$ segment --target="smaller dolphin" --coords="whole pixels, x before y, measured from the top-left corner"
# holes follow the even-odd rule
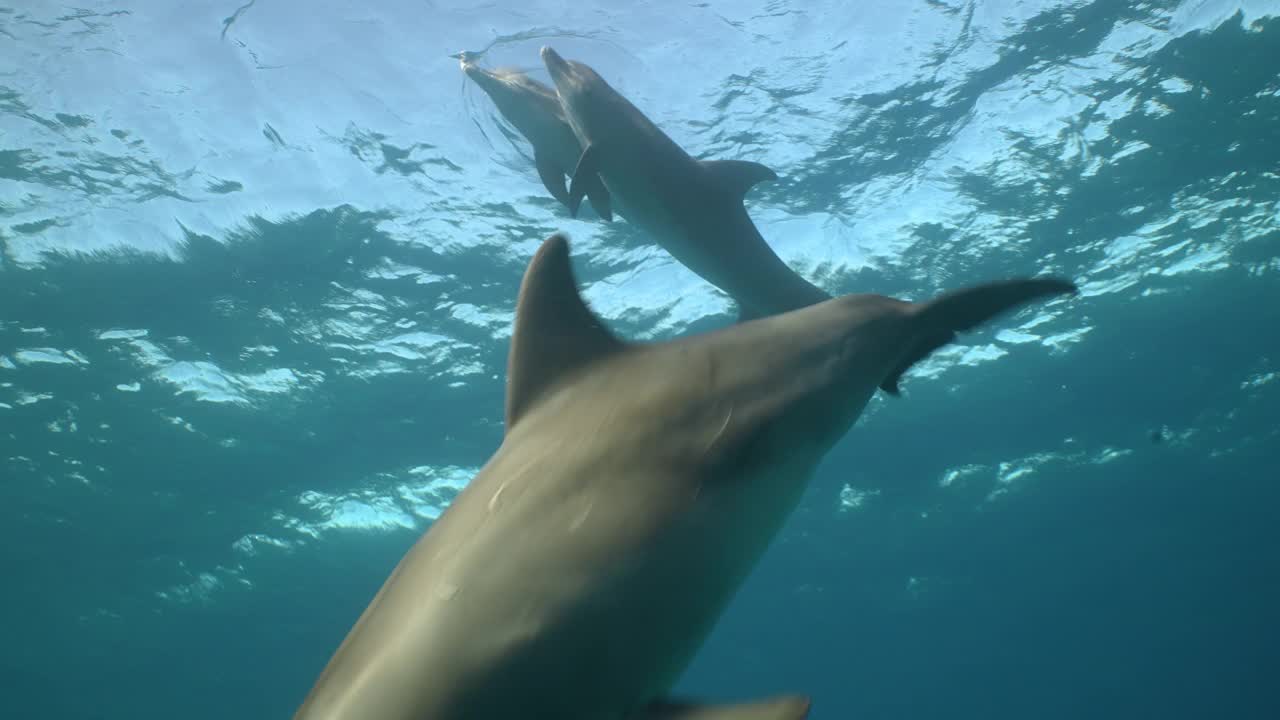
[[[562,58],[550,47],[542,47],[541,56],[550,73],[567,118],[584,150],[575,166],[568,194],[570,211],[576,213],[582,199],[601,178],[613,199],[629,208],[627,219],[644,227],[663,248],[691,270],[728,294],[739,306],[740,320],[793,310],[830,299],[830,295],[801,277],[778,257],[754,226],[743,204],[745,193],[758,182],[776,179],[774,171],[759,163],[736,160],[695,160],[589,66]]]
[[[554,235],[534,254],[519,291],[508,363],[504,439],[487,463],[401,560],[330,660],[294,717],[300,720],[800,720],[808,714],[809,699],[791,694],[734,705],[715,705],[670,697],[670,691],[799,499],[820,460],[855,422],[877,387],[893,394],[904,371],[966,330],[1037,299],[1076,291],[1070,282],[1054,278],[1010,280],[961,289],[924,302],[907,302],[880,295],[849,295],[802,309],[667,342],[636,344],[617,339],[585,303],[574,281],[567,240]],[[927,446],[928,436],[908,440]]]
[[[571,208],[575,216],[582,197],[571,206],[565,180],[581,154],[581,147],[565,116],[555,91],[522,72],[506,69],[487,70],[476,65],[474,53],[462,52],[457,55],[462,71],[489,96],[504,118],[514,126],[533,148],[536,169],[542,182],[552,197]],[[598,215],[607,221],[612,221],[613,209],[608,192],[598,178],[594,180],[587,178],[579,191],[585,195]]]

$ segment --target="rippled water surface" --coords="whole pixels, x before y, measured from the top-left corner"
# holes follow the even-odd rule
[[[16,718],[288,718],[330,654],[407,546],[447,505],[500,441],[506,353],[516,288],[535,247],[554,230],[568,231],[585,296],[621,335],[664,339],[731,323],[731,303],[624,221],[573,220],[541,187],[527,145],[449,55],[464,50],[547,81],[536,52],[542,44],[591,64],[695,157],[754,159],[781,175],[748,194],[749,213],[783,260],[831,293],[878,292],[911,299],[994,277],[1052,272],[1076,278],[1082,297],[992,324],[911,373],[902,399],[878,399],[823,465],[804,501],[679,687],[690,696],[740,699],[793,690],[814,696],[814,718],[1276,718],[1280,524],[1280,1],[910,2],[381,2],[252,0],[57,4],[0,0],[0,552],[8,592],[0,603],[0,716]]]

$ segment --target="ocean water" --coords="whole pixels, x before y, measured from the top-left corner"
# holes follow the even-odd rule
[[[161,1],[0,2],[0,573],[0,718],[288,718],[352,623],[406,549],[497,447],[514,293],[533,250],[550,232],[567,231],[585,296],[622,336],[658,340],[730,324],[730,302],[622,221],[573,220],[540,186],[526,145],[449,56],[464,49],[547,80],[536,53],[543,43],[593,66],[695,156],[757,160],[781,176],[749,193],[746,205],[766,239],[794,269],[832,293],[875,292],[917,299],[960,285],[1019,274],[1061,273],[1081,283],[1079,299],[997,321],[912,372],[899,399],[878,398],[823,464],[802,502],[677,689],[710,700],[802,691],[814,698],[813,718],[1278,718],[1280,706],[1280,1],[738,1],[699,2]]]

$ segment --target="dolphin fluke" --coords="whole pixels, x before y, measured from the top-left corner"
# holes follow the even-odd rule
[[[919,337],[903,360],[879,387],[891,395],[898,395],[901,376],[912,366],[955,339],[958,332],[972,329],[999,315],[1042,297],[1075,293],[1079,290],[1075,284],[1064,279],[1050,277],[1013,280],[989,283],[946,293],[931,301],[918,305],[911,311],[913,322],[918,328]]]
[[[784,696],[750,703],[730,705],[709,705],[681,702],[663,702],[651,704],[639,717],[643,720],[802,720],[808,717],[810,702],[807,697],[795,696]]]

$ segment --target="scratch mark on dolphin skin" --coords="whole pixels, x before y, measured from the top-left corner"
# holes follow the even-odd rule
[[[570,533],[575,532],[581,528],[590,514],[594,506],[594,499],[589,498],[586,505],[575,519],[571,523],[568,529]]]
[[[488,508],[491,513],[496,511],[500,497],[507,486],[504,482],[493,495],[488,504]]]
[[[734,412],[734,406],[731,402],[724,420],[719,429],[711,439],[704,451],[704,456],[711,453],[720,439],[728,428],[732,420]]]
[[[447,601],[453,599],[457,594],[459,589],[457,585],[447,582],[441,582],[435,586],[434,593],[438,599]]]
[[[223,20],[223,28],[220,36],[220,40],[224,40],[228,30],[240,16],[255,4],[257,0],[250,0],[248,3],[237,8],[233,14]]]

